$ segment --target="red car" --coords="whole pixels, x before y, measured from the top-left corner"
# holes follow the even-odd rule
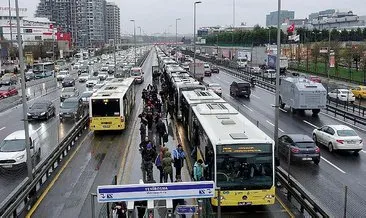
[[[318,76],[309,76],[309,80],[317,83],[321,83],[321,78]]]
[[[18,94],[18,90],[13,86],[3,86],[1,87],[0,88],[0,99],[9,97],[10,96],[16,95]]]

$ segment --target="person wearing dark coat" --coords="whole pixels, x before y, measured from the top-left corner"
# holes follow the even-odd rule
[[[166,127],[162,120],[163,119],[159,119],[156,125],[156,129],[159,139],[159,144],[162,144],[163,142],[162,140],[164,135],[166,132]]]

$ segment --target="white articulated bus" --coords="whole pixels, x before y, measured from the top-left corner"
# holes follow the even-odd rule
[[[274,204],[275,200],[275,178],[274,141],[255,125],[251,122],[228,103],[208,103],[197,105],[192,107],[192,118],[189,120],[192,134],[190,135],[189,142],[196,147],[196,159],[202,159],[207,166],[204,174],[205,180],[214,180],[216,187],[221,187],[221,206],[262,205],[267,205]],[[211,204],[215,206],[219,205],[215,197],[211,199]]]

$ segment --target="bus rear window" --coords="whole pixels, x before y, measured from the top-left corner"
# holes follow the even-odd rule
[[[93,99],[92,102],[92,116],[95,117],[101,117],[120,116],[120,106],[119,99]]]

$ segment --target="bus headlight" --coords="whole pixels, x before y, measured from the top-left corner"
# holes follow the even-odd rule
[[[267,199],[271,199],[275,197],[274,195],[266,195],[265,198]]]

